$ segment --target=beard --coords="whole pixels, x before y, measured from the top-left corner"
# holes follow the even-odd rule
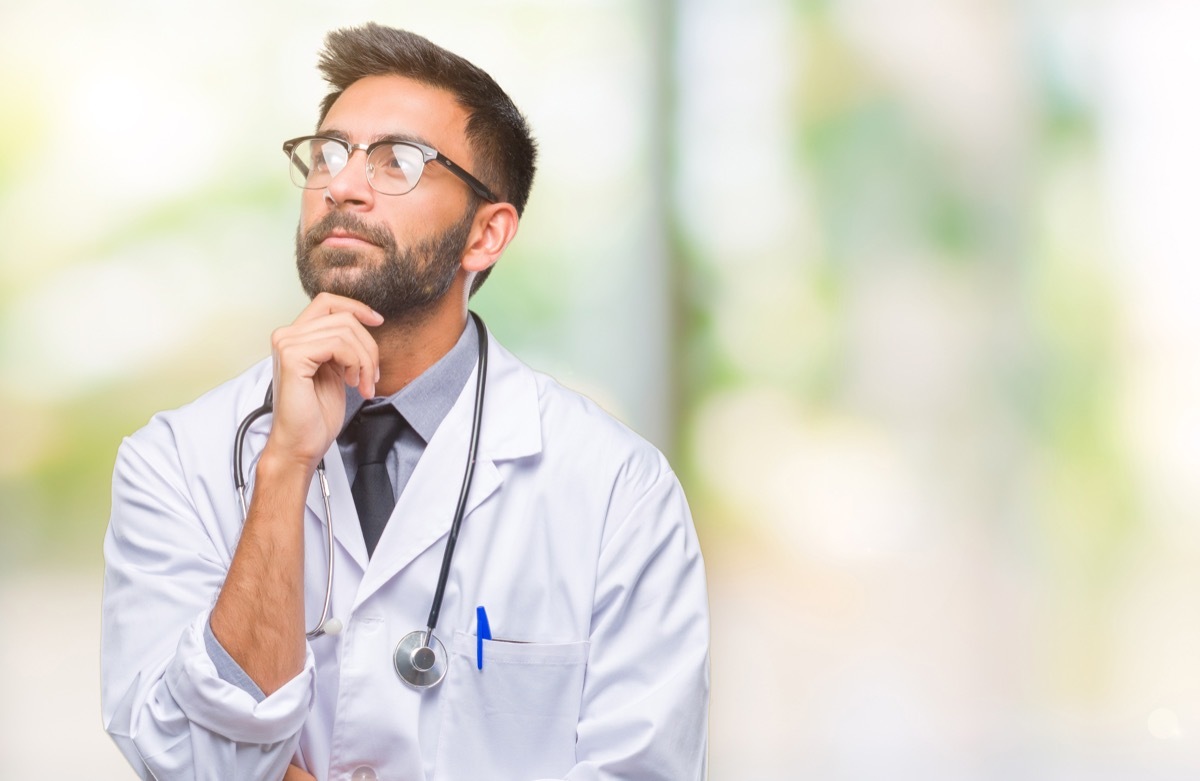
[[[296,260],[300,281],[305,292],[311,299],[321,292],[329,292],[362,302],[389,320],[408,322],[418,320],[445,296],[455,279],[470,231],[475,209],[469,209],[460,220],[441,233],[425,239],[401,251],[393,235],[385,228],[369,225],[352,213],[331,212],[303,234],[298,225],[295,242]],[[384,256],[381,262],[375,263],[363,257],[358,250],[320,247],[320,243],[336,228],[347,230],[380,248]],[[357,269],[357,273],[338,273],[340,268]]]

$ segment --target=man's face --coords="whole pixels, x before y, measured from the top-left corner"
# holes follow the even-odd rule
[[[419,317],[445,295],[460,272],[460,261],[471,232],[473,213],[466,210],[472,200],[467,186],[437,163],[427,165],[415,190],[401,196],[376,193],[367,180],[364,153],[356,149],[345,169],[327,187],[333,202],[325,197],[325,190],[304,190],[296,241],[296,259],[302,285],[310,297],[325,290],[364,302],[388,319]],[[318,133],[346,139],[352,144],[369,144],[383,138],[411,139],[431,146],[470,171],[474,162],[465,140],[466,115],[450,93],[397,76],[371,76],[354,83],[333,104]]]

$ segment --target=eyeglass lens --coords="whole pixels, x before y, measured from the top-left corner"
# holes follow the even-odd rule
[[[420,149],[408,144],[397,142],[373,147],[366,161],[367,177],[373,188],[381,193],[399,195],[411,191],[420,179],[424,164],[424,157]],[[312,138],[298,143],[291,153],[291,178],[296,185],[306,189],[322,189],[348,165],[349,151],[344,144],[330,139]]]

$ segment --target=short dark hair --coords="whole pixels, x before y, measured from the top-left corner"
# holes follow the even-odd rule
[[[511,203],[519,215],[523,214],[536,169],[536,145],[525,118],[509,97],[487,73],[462,57],[439,47],[423,37],[407,31],[383,26],[372,22],[358,27],[341,28],[328,33],[317,66],[333,89],[321,100],[318,124],[322,123],[334,103],[349,86],[364,77],[376,75],[396,75],[448,91],[467,112],[466,137],[475,158],[473,174],[487,185],[501,200]],[[471,292],[477,290],[489,273],[490,268],[477,276]]]

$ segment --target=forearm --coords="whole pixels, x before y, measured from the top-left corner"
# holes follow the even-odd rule
[[[302,468],[265,454],[257,466],[254,493],[240,540],[210,619],[213,636],[267,696],[300,672],[305,658],[303,586],[303,524],[304,502],[311,476]]]
[[[211,615],[212,635],[268,697],[302,670],[305,654],[303,587],[303,507],[314,469],[335,438],[344,420],[346,383],[355,384],[367,399],[374,394],[374,381],[379,375],[377,346],[363,324],[380,326],[383,317],[358,301],[322,293],[293,322],[272,332],[273,372],[272,429],[258,464],[252,501],[229,571]]]

